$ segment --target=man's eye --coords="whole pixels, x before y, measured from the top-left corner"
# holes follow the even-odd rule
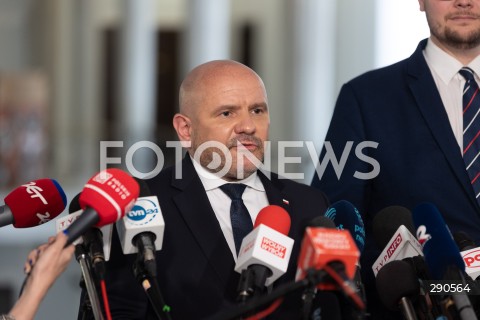
[[[257,109],[253,109],[253,111],[255,114],[259,114],[263,113],[264,110],[260,108],[255,108]]]
[[[231,112],[229,111],[225,111],[221,113],[222,116],[227,117],[231,115]]]

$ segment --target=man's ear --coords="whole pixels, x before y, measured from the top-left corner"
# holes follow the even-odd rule
[[[425,5],[424,0],[419,0],[419,8],[421,12],[424,12],[425,10]]]
[[[174,115],[173,120],[173,125],[175,129],[180,140],[181,141],[191,141],[191,120],[186,116],[182,114],[178,113]]]

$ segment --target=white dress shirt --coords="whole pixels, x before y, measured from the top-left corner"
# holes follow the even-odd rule
[[[430,38],[424,51],[424,56],[431,71],[438,90],[448,116],[452,130],[458,143],[460,152],[463,154],[463,104],[462,100],[463,90],[465,83],[465,79],[458,72],[464,65],[455,58],[438,47]],[[480,55],[468,64],[468,67],[474,71],[477,83],[479,82],[480,66]]]
[[[192,158],[192,162],[197,173],[205,189],[211,205],[230,249],[236,262],[237,260],[236,251],[231,222],[230,215],[230,209],[231,201],[230,197],[223,192],[219,187],[227,183],[233,183],[222,179],[207,170]],[[242,196],[245,205],[248,210],[252,220],[253,225],[259,211],[263,208],[269,205],[266,193],[262,183],[256,172],[245,179],[234,182],[241,183],[247,186]]]

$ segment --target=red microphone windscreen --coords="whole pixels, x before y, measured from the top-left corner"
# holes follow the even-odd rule
[[[285,235],[288,235],[291,223],[290,217],[287,211],[281,207],[276,205],[270,205],[260,210],[257,216],[255,221],[254,228],[261,224],[263,224]]]
[[[111,168],[100,172],[89,180],[82,191],[79,200],[80,206],[84,211],[87,206],[93,209],[98,213],[99,220],[96,226],[101,227],[107,224],[113,223],[123,217],[133,206],[139,194],[139,186],[135,179],[125,172],[119,169]]]
[[[33,181],[25,184],[15,189],[6,196],[4,200],[6,205],[9,207],[14,219],[13,226],[16,228],[26,228],[35,226],[49,221],[59,215],[66,208],[66,195],[56,180],[46,178]]]

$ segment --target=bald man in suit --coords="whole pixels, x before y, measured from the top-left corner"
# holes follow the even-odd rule
[[[242,198],[253,222],[261,209],[269,205],[279,205],[287,211],[291,219],[290,237],[295,241],[287,272],[275,284],[294,280],[297,259],[304,230],[309,221],[325,212],[329,202],[324,194],[318,190],[280,177],[274,173],[258,170],[264,158],[264,142],[268,139],[269,119],[269,108],[266,91],[262,80],[252,69],[235,61],[222,60],[208,62],[193,69],[185,78],[180,88],[180,112],[174,116],[173,124],[180,140],[188,151],[182,162],[164,170],[157,176],[147,182],[153,194],[158,197],[165,223],[163,249],[156,254],[158,281],[166,302],[171,308],[172,319],[205,319],[236,305],[237,287],[240,276],[234,269],[238,257],[230,216],[231,200],[220,187],[228,183],[246,185]],[[112,256],[107,268],[107,284],[113,319],[144,319],[155,318],[146,296],[132,274],[131,269],[135,257],[123,256],[117,243],[112,243]],[[300,317],[300,296],[288,298],[274,317],[276,319],[295,319]]]

